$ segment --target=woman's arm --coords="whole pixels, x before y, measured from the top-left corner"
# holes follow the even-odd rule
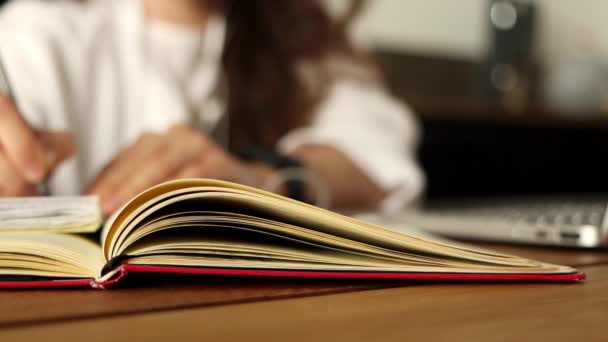
[[[147,188],[167,180],[185,178],[212,178],[236,182],[264,189],[271,179],[281,174],[270,166],[259,162],[245,162],[228,153],[214,143],[202,133],[185,125],[178,125],[163,134],[148,134],[141,137],[138,141],[118,155],[100,174],[90,186],[87,192],[99,196],[105,214],[109,214],[120,207],[134,196]],[[331,147],[323,146],[302,146],[293,155],[301,160],[309,173],[319,177],[330,193],[332,208],[349,209],[370,209],[376,206],[385,195],[381,189],[375,185],[344,155]],[[285,196],[285,187],[271,189]]]
[[[342,84],[337,87],[318,112],[309,126],[299,128],[289,133],[279,141],[277,148],[280,153],[292,156],[300,160],[310,175],[318,178],[328,192],[332,209],[398,209],[414,201],[422,191],[424,179],[414,157],[417,140],[417,127],[407,110],[378,89],[372,89],[354,84]],[[138,193],[155,184],[172,179],[197,177],[222,179],[265,189],[270,180],[280,174],[269,165],[242,161],[221,148],[204,134],[186,125],[180,125],[162,134],[146,134],[116,157],[103,171],[91,185],[88,192],[99,195],[105,212],[109,214]],[[313,203],[316,199],[314,186],[308,186],[308,197]],[[286,195],[285,187],[270,190]],[[313,184],[314,179],[309,179],[308,184]]]
[[[345,78],[337,81],[317,110],[309,125],[291,131],[279,141],[278,148],[281,153],[294,156],[302,160],[312,175],[317,174],[327,186],[330,191],[332,208],[349,209],[378,209],[386,211],[398,210],[418,200],[424,188],[424,176],[416,160],[416,156],[419,134],[418,125],[411,111],[404,105],[393,99],[382,86],[375,83]]]
[[[377,209],[382,200],[387,196],[387,192],[374,182],[343,153],[330,146],[316,145],[307,145],[299,148],[292,154],[301,161],[306,168],[309,174],[320,179],[321,183],[326,187],[325,191],[329,194],[330,205],[332,208],[366,210]],[[314,193],[309,199],[314,202]],[[308,189],[308,193],[316,191],[314,189]]]

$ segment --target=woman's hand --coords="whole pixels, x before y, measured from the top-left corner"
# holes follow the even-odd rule
[[[43,180],[62,162],[73,154],[75,149],[72,137],[67,133],[37,132],[31,129],[23,119],[12,102],[7,98],[0,96],[0,196],[22,196],[37,195],[35,184]]]
[[[134,196],[147,188],[168,180],[186,178],[212,178],[236,182],[252,186],[261,187],[272,174],[273,170],[269,167],[259,164],[245,163],[235,158],[214,143],[204,134],[186,125],[177,125],[164,134],[156,134],[150,133],[142,135],[135,143],[126,149],[107,165],[90,186],[86,193],[98,195],[105,215],[111,214]]]

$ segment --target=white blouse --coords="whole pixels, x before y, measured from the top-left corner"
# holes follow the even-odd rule
[[[222,17],[214,16],[203,31],[198,32],[166,23],[145,20],[141,2],[137,0],[94,0],[83,3],[67,0],[49,2],[42,0],[20,0],[7,4],[0,13],[0,56],[8,74],[17,104],[27,121],[35,128],[68,131],[76,136],[78,149],[77,154],[54,173],[49,183],[54,194],[78,194],[114,156],[145,132],[154,131],[162,132],[177,123],[187,123],[209,133],[214,132],[221,143],[229,132],[215,132],[216,125],[222,118],[225,106],[218,90],[221,78],[220,60],[224,41],[225,23]],[[288,154],[304,144],[330,145],[344,153],[376,183],[390,194],[383,203],[383,209],[389,211],[399,209],[415,200],[423,190],[424,177],[415,160],[415,148],[419,137],[416,123],[408,109],[390,97],[380,85],[366,83],[345,76],[335,81],[328,95],[318,108],[311,124],[288,133],[279,141],[277,149]]]

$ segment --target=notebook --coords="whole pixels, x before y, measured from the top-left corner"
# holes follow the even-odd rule
[[[0,199],[0,288],[78,287],[108,288],[129,278],[144,274],[147,281],[168,274],[184,274],[208,276],[327,278],[463,281],[475,280],[494,281],[576,281],[584,279],[584,274],[570,267],[550,264],[464,245],[410,235],[345,216],[271,193],[237,184],[209,179],[186,179],[157,185],[136,196],[104,223],[97,242],[88,235],[73,234],[78,231],[87,232],[100,221],[99,206],[94,198],[58,198]],[[29,210],[33,215],[23,215]]]

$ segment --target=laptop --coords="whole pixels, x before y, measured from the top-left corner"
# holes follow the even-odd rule
[[[413,210],[391,215],[367,214],[357,216],[363,220],[398,229],[416,228],[450,238],[528,244],[586,248],[599,248],[608,246],[608,197],[552,196],[545,197],[484,198],[436,201],[419,210]]]
[[[608,125],[563,123],[525,124],[487,123],[423,120],[424,138],[420,153],[420,159],[428,178],[425,206],[421,209],[388,216],[368,214],[359,216],[366,220],[399,229],[419,228],[448,237],[461,239],[586,248],[608,247],[608,183],[604,174],[608,161],[602,157],[608,149]]]

